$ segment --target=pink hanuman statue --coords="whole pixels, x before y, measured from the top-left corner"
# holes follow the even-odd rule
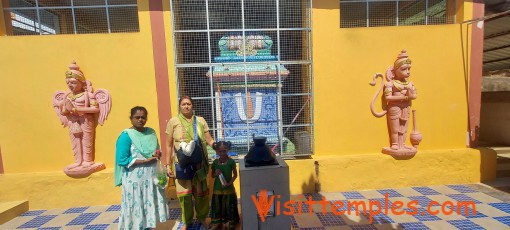
[[[93,173],[105,169],[104,163],[94,163],[95,153],[95,130],[98,123],[103,125],[111,109],[111,100],[109,92],[103,89],[98,89],[94,93],[91,82],[87,80],[77,64],[73,61],[65,75],[67,85],[70,91],[56,91],[53,97],[53,106],[63,126],[69,128],[69,134],[74,155],[74,163],[67,166],[64,171],[69,177],[86,177]]]
[[[384,147],[381,152],[394,156],[412,156],[416,154],[418,145],[422,138],[421,134],[417,131],[415,117],[415,110],[413,110],[413,132],[411,133],[410,140],[413,146],[409,146],[405,145],[410,118],[412,101],[417,98],[417,91],[413,83],[409,81],[411,65],[411,60],[404,49],[398,56],[394,64],[387,69],[385,82],[383,75],[378,72],[373,79],[372,86],[376,86],[376,78],[380,77],[382,82],[379,90],[373,99],[370,106],[372,114],[377,117],[387,116],[387,122],[389,130],[390,147]],[[383,107],[383,111],[378,113],[374,108],[374,102],[381,92],[384,86]]]

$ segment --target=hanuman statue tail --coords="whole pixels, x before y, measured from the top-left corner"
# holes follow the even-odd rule
[[[378,98],[384,86],[384,76],[380,73],[378,73],[374,75],[373,80],[370,84],[369,82],[370,85],[375,86],[376,84],[376,78],[379,77],[381,78],[381,85],[378,91],[371,101],[370,108],[373,115],[379,118],[387,114],[387,110],[383,110],[382,112],[376,112],[374,108],[374,104],[377,97]]]

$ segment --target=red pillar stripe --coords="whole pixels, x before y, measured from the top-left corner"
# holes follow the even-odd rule
[[[481,101],[481,89],[483,65],[483,57],[484,27],[483,21],[471,24],[471,47],[470,70],[469,95],[469,125],[470,147],[475,147],[478,145],[479,135],[480,115]],[[483,0],[473,0],[473,18],[480,18],[484,17],[484,5]]]
[[[153,53],[155,72],[156,87],[157,95],[158,111],[160,134],[160,139],[162,147],[163,155],[166,156],[166,149],[164,145],[166,137],[165,132],[167,120],[171,117],[170,102],[169,79],[166,46],[163,4],[161,0],[149,0],[150,19],[152,35]]]

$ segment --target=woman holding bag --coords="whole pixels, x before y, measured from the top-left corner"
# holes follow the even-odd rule
[[[194,214],[192,197],[196,200],[194,209],[197,213],[197,218],[201,224],[201,229],[205,229],[206,225],[205,221],[209,211],[209,194],[207,182],[208,171],[209,167],[207,149],[207,145],[213,147],[214,141],[209,132],[209,128],[207,123],[203,117],[193,115],[193,103],[191,97],[187,96],[182,96],[179,101],[179,113],[178,117],[174,117],[168,121],[166,132],[167,136],[166,143],[168,155],[166,160],[169,177],[176,177],[176,190],[182,211],[182,216],[183,230],[192,224]],[[191,179],[187,178],[183,179],[181,170],[182,168],[178,161],[177,153],[179,153],[191,151],[186,146],[196,139],[201,145],[196,144],[192,147],[201,148],[202,159],[200,163],[193,166],[193,172]]]
[[[137,106],[132,108],[130,118],[133,127],[124,130],[118,138],[116,145],[116,160],[114,177],[116,186],[122,185],[122,198],[119,222],[119,229],[141,229],[156,228],[157,222],[165,222],[169,216],[167,202],[162,181],[158,179],[158,160],[160,156],[160,148],[156,133],[152,128],[144,127],[147,120],[147,110],[143,107]]]

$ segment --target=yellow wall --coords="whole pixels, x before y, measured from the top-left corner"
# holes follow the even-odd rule
[[[377,153],[345,156],[317,156],[313,159],[301,160],[287,160],[290,176],[290,194],[297,194],[314,192],[319,187],[321,192],[334,192],[361,189],[375,189],[447,184],[475,183],[495,177],[496,155],[494,151],[486,149],[451,149],[438,151],[424,151],[411,160],[397,161],[391,157]],[[113,169],[107,169],[92,175],[86,179],[72,179],[60,173],[51,172],[34,174],[28,173],[1,175],[0,180],[0,188],[10,188],[8,189],[0,189],[0,202],[19,200],[29,200],[30,210],[41,209],[120,204],[120,187],[112,187]],[[170,188],[168,192],[169,198],[176,198],[175,191]],[[319,178],[315,172],[315,161],[318,161],[319,173]],[[239,191],[239,179],[233,184]],[[320,187],[315,186],[320,183]]]
[[[385,118],[374,118],[370,112],[369,104],[379,85],[372,87],[367,84],[375,73],[384,72],[402,48],[407,49],[413,61],[411,81],[416,85],[419,95],[412,108],[417,110],[418,127],[424,138],[419,150],[463,148],[466,142],[467,106],[466,89],[460,28],[458,24],[450,25],[361,28],[339,28],[339,5],[337,1],[315,1],[313,11],[314,94],[315,142],[315,155],[338,155],[365,154],[377,152],[388,143]],[[97,127],[96,160],[109,166],[113,164],[114,142],[119,132],[130,125],[127,117],[130,108],[135,105],[145,105],[151,114],[148,125],[157,129],[157,110],[151,40],[150,21],[147,2],[140,1],[140,33],[37,36],[0,36],[0,61],[6,68],[0,68],[0,77],[6,86],[0,93],[0,98],[5,104],[5,110],[0,121],[0,137],[6,173],[56,171],[73,161],[67,130],[61,127],[51,105],[52,92],[66,88],[63,74],[71,60],[76,60],[95,87],[109,89],[113,99],[112,111],[104,127]],[[177,113],[176,90],[170,11],[165,12],[169,78],[173,114]],[[169,8],[169,3],[164,1],[165,11]],[[377,100],[376,108],[380,109],[380,100]]]
[[[458,24],[446,25],[357,28],[339,28],[339,1],[315,1],[313,13],[314,92],[315,155],[339,155],[362,154],[379,152],[381,148],[389,145],[386,122],[386,118],[376,118],[370,113],[369,104],[381,84],[379,78],[376,88],[368,85],[375,73],[385,73],[388,66],[392,65],[401,50],[405,48],[413,61],[410,79],[418,89],[418,99],[413,102],[412,108],[417,110],[417,126],[423,137],[420,150],[465,148],[466,144],[467,118],[467,86],[464,72],[463,51],[461,44],[461,32]],[[380,99],[376,99],[376,109],[381,112]]]
[[[469,44],[460,36],[467,33],[458,24],[450,25],[339,29],[339,3],[332,1],[314,1],[313,16],[314,90],[314,159],[287,161],[290,168],[290,188],[292,194],[314,191],[319,181],[323,192],[456,183],[472,183],[495,178],[495,152],[465,148],[467,123],[466,63]],[[149,13],[147,1],[139,1],[140,33],[39,36],[0,36],[0,78],[4,86],[0,93],[3,109],[0,118],[0,142],[6,175],[0,176],[0,201],[28,199],[32,209],[114,204],[120,203],[120,189],[113,187],[112,171],[115,141],[121,130],[130,126],[128,118],[129,109],[136,105],[146,106],[149,111],[148,125],[158,131],[157,104]],[[113,107],[105,126],[97,128],[96,161],[106,163],[107,169],[84,179],[73,179],[63,175],[62,168],[73,161],[72,152],[66,129],[62,128],[51,104],[53,92],[66,89],[64,73],[74,58],[96,88],[104,88],[110,91],[113,101]],[[409,160],[396,160],[379,152],[381,148],[388,145],[386,119],[373,117],[369,108],[370,102],[378,88],[367,85],[375,73],[385,71],[404,47],[413,61],[411,80],[415,83],[419,95],[412,107],[417,110],[418,127],[424,137],[417,156]],[[163,1],[167,46],[170,95],[173,115],[177,114],[177,97],[169,1]],[[462,9],[462,19],[467,20],[472,11],[467,2]],[[319,163],[319,179],[315,174],[314,161]]]
[[[20,200],[29,200],[29,209],[49,209],[66,208],[84,206],[94,206],[116,204],[120,204],[121,200],[121,187],[114,187],[113,182],[113,169],[105,169],[107,170],[95,173],[85,179],[77,179],[71,178],[62,173],[53,172],[39,173],[35,174],[31,173],[20,173],[1,175],[0,182],[0,187],[10,189],[0,189],[0,202]]]
[[[0,95],[3,111],[0,116],[0,142],[6,175],[10,173],[49,172],[60,171],[68,164],[73,163],[74,160],[67,129],[61,127],[59,120],[52,106],[52,94],[58,90],[67,90],[64,73],[72,60],[76,61],[96,89],[103,88],[110,92],[113,103],[112,110],[104,126],[98,126],[96,136],[96,162],[104,162],[107,168],[114,165],[114,147],[116,139],[122,130],[131,126],[128,116],[131,108],[136,105],[146,106],[149,112],[148,126],[158,129],[157,106],[149,12],[147,1],[139,1],[139,14],[140,32],[136,33],[65,35],[30,36],[0,36],[0,64],[0,78],[3,86]]]

